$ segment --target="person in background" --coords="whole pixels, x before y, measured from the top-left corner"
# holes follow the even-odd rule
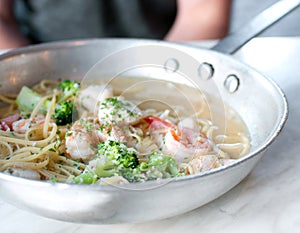
[[[124,37],[158,39],[164,39],[170,41],[187,41],[213,39],[218,39],[223,37],[227,34],[229,27],[231,0],[126,0],[90,0],[86,1],[76,0],[62,0],[58,1],[48,0],[0,0],[0,49],[6,49],[19,47],[37,43],[70,39],[78,39],[106,37]]]

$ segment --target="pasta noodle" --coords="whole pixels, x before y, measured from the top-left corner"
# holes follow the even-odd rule
[[[51,99],[51,103],[48,109],[42,125],[36,125],[29,128],[23,133],[19,133],[0,130],[0,141],[1,147],[5,146],[9,152],[9,153],[4,154],[1,149],[0,171],[4,171],[10,168],[20,168],[26,170],[31,170],[38,171],[41,179],[49,180],[50,179],[57,179],[58,181],[65,182],[71,174],[79,175],[85,167],[84,163],[74,161],[70,162],[62,156],[60,156],[60,151],[57,149],[60,139],[57,134],[59,128],[51,119],[56,101],[56,97],[61,94],[54,92],[53,86],[57,86],[57,82],[55,82],[44,80],[32,89],[37,90],[42,94],[49,94],[42,98],[40,102],[36,105],[28,119],[24,121],[29,121],[37,116],[42,105],[47,99]],[[0,95],[0,99],[5,103],[15,105],[16,96]],[[77,166],[72,168],[70,165],[76,162]],[[66,172],[67,169],[71,172]]]

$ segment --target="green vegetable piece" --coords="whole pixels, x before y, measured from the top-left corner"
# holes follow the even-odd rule
[[[106,177],[111,176],[117,174],[122,176],[130,182],[136,181],[140,180],[140,173],[138,168],[139,162],[135,150],[128,148],[125,144],[115,141],[105,141],[107,142],[102,142],[98,144],[98,157],[105,156],[106,161],[105,164],[97,167],[95,173],[101,177]]]
[[[137,182],[141,181],[145,179],[145,177],[141,172],[139,169],[139,167],[133,169],[129,168],[120,168],[119,173],[120,175],[130,182]]]
[[[52,178],[51,177],[50,182],[55,183],[59,182],[58,181],[58,179],[56,178]]]
[[[73,118],[75,119],[77,116],[77,111],[74,105],[74,102],[70,100],[69,100],[58,103],[57,103],[55,108],[54,113],[52,116],[55,120],[57,125],[64,125],[68,124],[72,122]]]
[[[179,172],[177,166],[176,167],[176,162],[174,158],[162,154],[156,153],[152,153],[152,154],[149,159],[148,164],[148,166],[151,170],[151,167],[155,167],[155,169],[159,170],[164,176],[164,178],[166,178],[170,176],[172,177],[177,176],[178,172]]]
[[[74,182],[78,184],[91,184],[95,183],[98,179],[97,175],[95,173],[91,172],[86,172],[74,178]]]
[[[110,177],[114,175],[118,172],[116,167],[114,163],[110,160],[107,160],[105,163],[98,166],[97,167],[95,170],[95,174],[97,174],[97,176],[102,177]]]
[[[105,142],[102,142],[98,144],[98,155],[104,155],[108,157],[113,161],[115,165],[121,168],[121,167],[128,168],[136,168],[139,164],[139,162],[135,151],[133,150],[129,150],[129,149],[125,144],[115,141],[109,141]]]
[[[36,105],[40,102],[42,98],[40,95],[29,88],[25,86],[24,86],[17,97],[16,102],[19,110],[24,113],[28,113],[32,112]],[[41,107],[40,112],[45,113],[46,113],[47,110],[50,104],[50,100],[46,100]]]
[[[62,88],[63,94],[60,100],[62,101],[67,99],[68,98],[72,96],[76,96],[80,88],[80,83],[75,81],[69,80],[65,80],[58,84],[58,86],[61,90]]]

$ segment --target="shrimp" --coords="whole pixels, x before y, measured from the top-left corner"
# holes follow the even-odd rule
[[[120,97],[116,97],[112,98],[108,98],[104,101],[101,104],[98,111],[98,116],[99,120],[105,123],[121,126],[132,124],[136,123],[140,118],[142,114],[141,110],[139,108],[129,101],[122,100]]]
[[[13,130],[12,129],[12,125],[14,122],[19,120],[20,116],[19,114],[17,114],[1,119],[0,120],[0,130],[7,131]]]
[[[201,156],[194,158],[190,161],[189,160],[188,165],[186,173],[189,174],[194,174],[211,170],[220,166],[221,165],[219,159],[218,161],[218,157],[215,155],[208,155],[204,156]]]
[[[100,141],[107,141],[107,140],[123,142],[123,143],[128,141],[127,140],[125,132],[120,127],[112,125],[107,125],[102,129],[97,131],[97,134],[100,139]]]
[[[12,123],[12,127],[13,131],[17,133],[21,133],[23,134],[33,126],[38,125],[43,125],[44,121],[45,121],[45,117],[42,115],[38,115],[36,118],[32,119],[21,119],[16,121]]]
[[[70,156],[72,158],[77,160],[78,159],[85,161],[89,160],[90,159],[95,156],[96,152],[95,146],[94,143],[94,138],[89,133],[85,132],[80,132],[80,133],[73,131],[75,132],[70,133],[66,138],[66,151]]]
[[[146,122],[150,123],[150,133],[160,145],[162,152],[167,154],[174,158],[177,163],[188,162],[194,158],[203,155],[207,154],[212,148],[211,144],[207,138],[199,133],[195,132],[191,129],[182,127],[181,128],[158,117],[149,116],[144,118]]]
[[[82,120],[83,119],[76,121],[71,128],[66,134],[65,147],[66,145],[66,151],[71,158],[75,159],[79,159],[83,161],[87,161],[94,157],[96,154],[96,150],[97,144],[99,141],[99,139],[93,128],[91,127],[93,122],[89,119],[90,120],[86,120],[88,119]]]
[[[165,137],[164,146],[162,149],[163,152],[171,155],[178,162],[185,162],[190,160],[196,157],[207,154],[211,148],[210,144],[207,138],[198,133],[194,132],[191,130],[186,128],[182,128],[181,130],[176,131],[172,129],[169,129]]]
[[[113,91],[112,87],[105,85],[91,85],[84,89],[79,93],[78,97],[78,101],[83,108],[90,112],[94,112],[97,111],[99,104],[103,101],[108,98],[112,98],[113,96]]]
[[[195,158],[188,162],[188,165],[186,171],[187,174],[194,174],[211,170],[218,167],[227,165],[232,163],[236,160],[230,159],[219,159],[217,155],[206,155],[204,156],[199,156],[196,158]]]
[[[107,125],[102,123],[96,118],[81,118],[80,120],[76,121],[70,129],[66,134],[65,147],[66,145],[66,151],[71,158],[75,159],[79,159],[83,161],[88,161],[92,159],[96,156],[97,152],[97,147],[98,143],[109,140],[123,142],[127,142],[126,136],[123,130],[117,126],[113,125]]]

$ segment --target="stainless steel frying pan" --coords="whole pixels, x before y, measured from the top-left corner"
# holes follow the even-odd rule
[[[231,165],[214,170],[205,173],[178,178],[159,183],[155,181],[138,184],[130,184],[123,186],[74,185],[36,181],[0,174],[0,196],[9,203],[47,217],[66,221],[98,224],[107,223],[137,222],[161,219],[177,215],[192,210],[213,200],[229,190],[247,176],[262,156],[264,152],[280,132],[287,118],[287,103],[284,95],[278,86],[270,79],[251,68],[219,52],[177,44],[160,41],[125,39],[102,39],[96,40],[73,41],[44,44],[14,50],[0,56],[0,93],[18,92],[23,85],[32,85],[43,79],[58,79],[65,78],[82,80],[88,74],[94,74],[90,70],[106,73],[97,68],[103,68],[107,61],[115,61],[107,70],[117,73],[120,68],[129,66],[128,60],[137,61],[136,57],[141,57],[139,51],[149,51],[149,61],[167,69],[162,69],[158,73],[144,72],[139,69],[130,71],[133,76],[147,76],[151,78],[163,78],[169,82],[178,82],[172,75],[182,72],[186,73],[205,82],[213,82],[214,86],[218,91],[219,97],[239,113],[248,128],[252,142],[252,148],[248,154]],[[298,5],[300,1],[290,0],[279,1],[272,9],[284,9],[285,14]],[[230,42],[230,38],[238,38],[234,35],[225,40],[215,48],[220,50],[225,44]],[[134,56],[124,59],[122,51],[133,51]],[[244,44],[249,38],[241,40]],[[235,51],[231,48],[228,52]],[[270,14],[266,10],[265,15]]]

